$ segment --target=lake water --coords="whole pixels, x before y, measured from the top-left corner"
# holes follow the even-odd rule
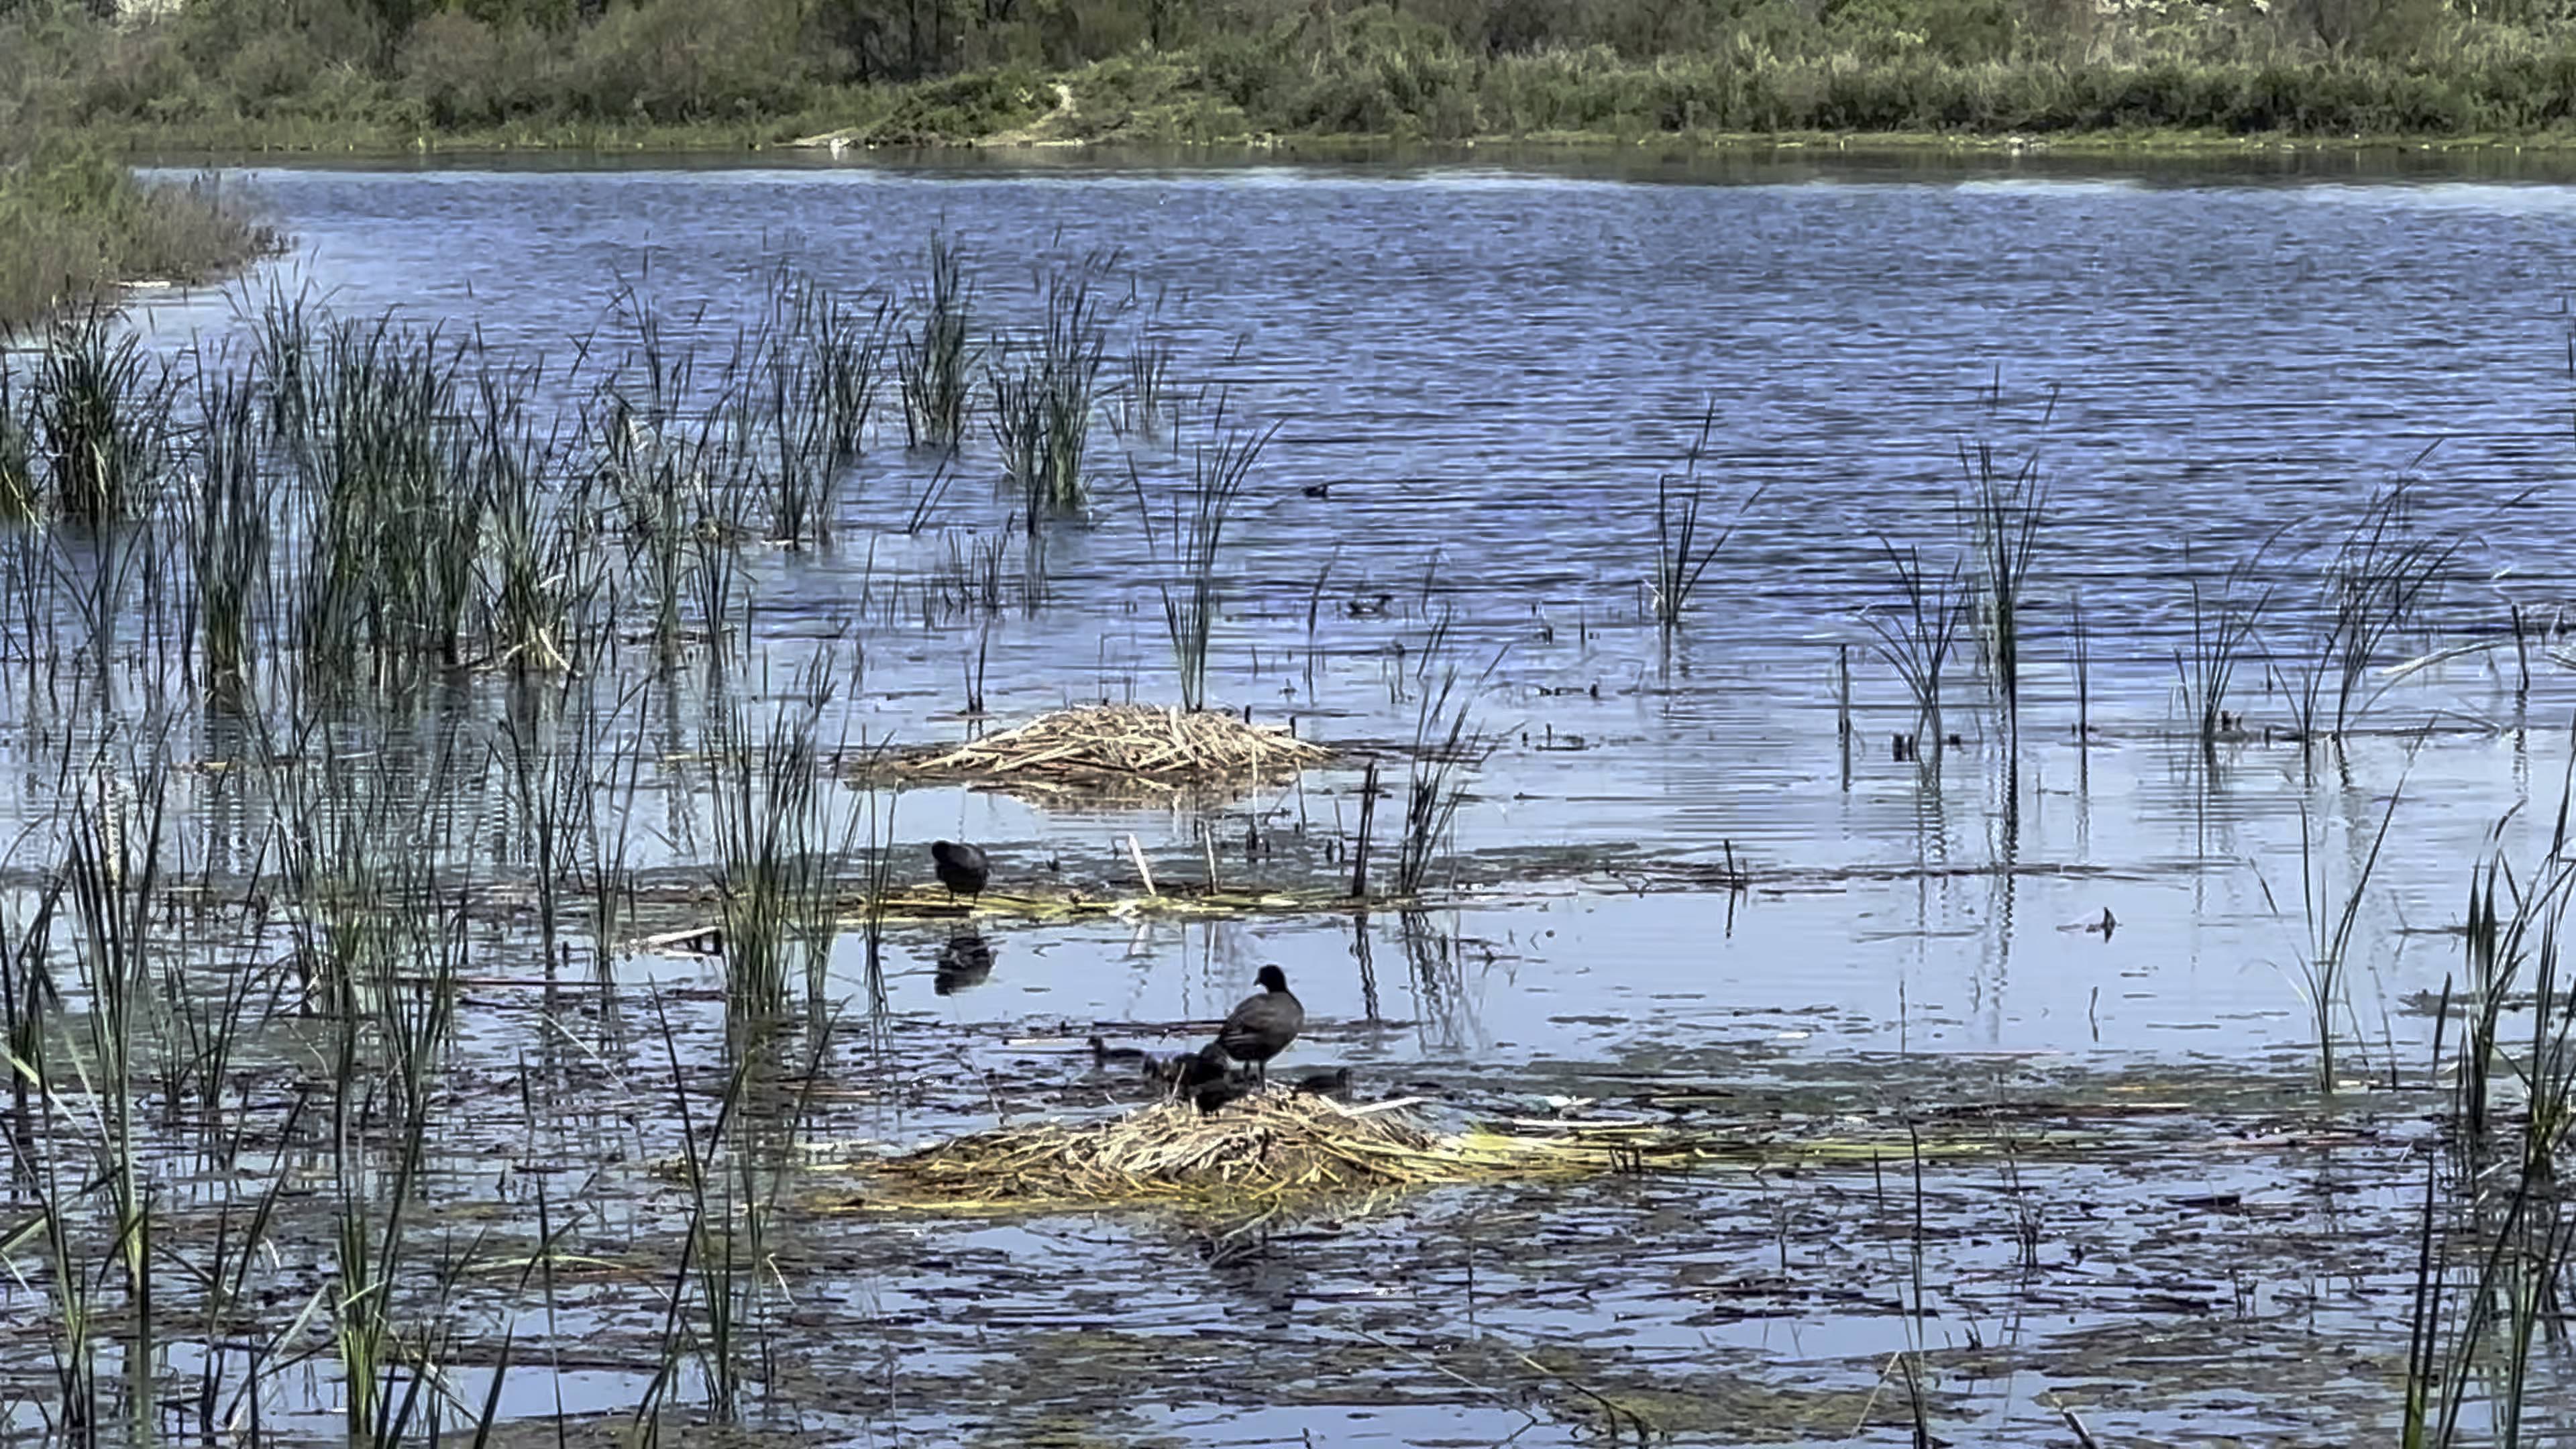
[[[1276,431],[1227,532],[1209,696],[1317,739],[1402,755],[1450,669],[1489,736],[1427,910],[987,923],[992,979],[942,994],[943,926],[898,923],[868,1053],[905,1091],[828,1106],[832,1136],[902,1144],[1103,1099],[1082,1036],[1221,1015],[1265,960],[1283,963],[1316,1024],[1282,1068],[1351,1063],[1372,1095],[1422,1094],[1468,1114],[1698,1086],[1741,1094],[1748,1114],[1827,1124],[2071,1096],[2187,1105],[2175,1128],[2084,1151],[1933,1173],[1932,1303],[1919,1320],[1889,1306],[1923,1291],[1873,1170],[1787,1181],[1734,1169],[1597,1188],[1448,1189],[1209,1265],[1184,1235],[1136,1218],[796,1225],[766,1421],[855,1434],[1026,1442],[1051,1425],[1122,1442],[1573,1442],[1598,1436],[1597,1382],[1670,1439],[1911,1442],[1889,1356],[1921,1346],[1942,1365],[1933,1427],[1955,1442],[2062,1443],[2070,1406],[2107,1442],[2336,1442],[2392,1421],[2436,997],[2463,968],[2454,927],[2473,864],[2545,852],[2569,764],[2576,418],[2566,291],[2576,267],[2576,187],[2433,165],[2270,170],[1782,156],[1713,163],[1515,159],[1294,165],[1103,162],[251,168],[240,172],[295,238],[273,273],[347,315],[386,312],[555,360],[624,343],[617,298],[645,297],[683,345],[730,346],[783,261],[833,288],[914,294],[934,228],[962,242],[979,332],[1025,336],[1046,267],[1099,251],[1171,348],[1180,389]],[[1178,697],[1137,487],[1161,488],[1188,446],[1096,427],[1088,516],[1049,529],[1044,605],[927,622],[878,607],[973,541],[1020,549],[980,424],[918,534],[904,531],[939,464],[904,448],[892,408],[841,494],[833,547],[753,555],[751,687],[780,680],[832,636],[853,672],[829,729],[908,745],[966,738],[960,681],[979,665],[997,726],[1071,702]],[[1131,833],[1165,881],[1313,885],[1356,825],[1357,768],[1206,810],[1070,807],[944,787],[903,794],[895,834],[985,841],[1004,880],[1065,874],[1132,894]],[[2045,486],[2025,592],[2017,750],[1962,633],[1931,764],[1893,757],[1918,712],[1864,616],[1896,605],[1891,545],[1943,562],[1967,548],[1965,458],[1982,444]],[[2411,477],[2403,537],[2457,541],[2457,555],[2359,672],[2368,704],[2341,745],[2302,750],[2291,705],[2331,602],[2324,565],[2378,491]],[[560,1030],[622,1075],[662,1071],[651,1029],[610,1042],[497,985],[463,1009],[461,1090],[523,1080],[513,1062]],[[1736,524],[1677,630],[1651,616],[1657,477],[1680,470],[1706,415],[1709,515]],[[2182,701],[2194,586],[2268,603],[2228,706],[2245,728],[2204,751]],[[2349,1092],[2317,1102],[2301,875],[2322,871],[2324,913],[2369,872],[2336,1020]],[[509,1417],[628,1409],[650,1371],[613,1355],[512,1378]],[[232,299],[155,297],[141,324],[174,353],[237,327]],[[650,862],[695,872],[683,775],[652,769]],[[597,1191],[600,1242],[667,1235],[668,1194],[630,1182]],[[592,1147],[530,1120],[507,1153],[618,1177]],[[623,985],[712,986],[706,962],[646,953],[616,965]],[[337,1422],[327,1381],[270,1410],[319,1434]],[[634,717],[655,746],[704,693],[687,683]],[[2016,1254],[2004,1202],[2046,1201],[2048,1244]],[[642,1301],[604,1278],[578,1311],[614,1327]],[[844,937],[833,989],[865,1015],[862,950]],[[55,786],[14,774],[14,817],[42,821]],[[463,685],[458,716],[498,719],[506,685]],[[2167,1373],[2128,1363],[2162,1334],[2197,1366]],[[493,948],[496,978],[534,972],[523,930]],[[617,1152],[674,1150],[651,1108]],[[711,1043],[717,1012],[691,1006],[682,1038]],[[1289,844],[1245,862],[1247,829]]]

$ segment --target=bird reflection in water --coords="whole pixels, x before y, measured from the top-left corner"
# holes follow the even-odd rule
[[[994,946],[977,932],[969,930],[953,934],[942,948],[936,962],[934,988],[938,995],[945,996],[982,984],[990,977],[994,964]]]

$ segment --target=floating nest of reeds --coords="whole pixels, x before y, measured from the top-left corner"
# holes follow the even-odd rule
[[[1205,1115],[1186,1100],[1156,1104],[1101,1121],[1010,1125],[956,1139],[873,1167],[877,1188],[853,1206],[898,1211],[1004,1212],[1081,1207],[1168,1205],[1258,1212],[1299,1199],[1365,1197],[1446,1183],[1601,1171],[1615,1162],[1601,1144],[1483,1132],[1440,1134],[1426,1128],[1401,1101],[1350,1107],[1314,1094],[1272,1089]]]
[[[1227,712],[1139,706],[1100,706],[1056,710],[1016,728],[984,736],[960,746],[942,746],[898,755],[887,763],[892,772],[914,780],[949,781],[1046,794],[1182,794],[1293,778],[1300,770],[1330,760],[1331,751],[1280,728],[1249,723]]]
[[[1916,1156],[1957,1156],[1990,1150],[1986,1141],[1927,1141],[1888,1133],[1851,1136],[1730,1127],[1693,1131],[1650,1120],[1507,1120],[1451,1134],[1434,1131],[1410,1110],[1420,1098],[1348,1106],[1321,1096],[1271,1088],[1204,1115],[1188,1101],[1163,1102],[1095,1121],[1010,1124],[895,1157],[849,1164],[869,1180],[858,1194],[834,1194],[822,1211],[1002,1215],[1111,1208],[1162,1208],[1246,1224],[1301,1210],[1352,1211],[1412,1190],[1496,1180],[1569,1179],[1606,1173],[1683,1170],[1702,1164],[1864,1166]]]

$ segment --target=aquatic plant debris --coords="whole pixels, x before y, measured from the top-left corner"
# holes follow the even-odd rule
[[[1275,782],[1331,760],[1331,751],[1282,728],[1253,724],[1227,712],[1128,705],[1071,708],[1049,712],[1021,726],[953,747],[944,747],[895,758],[892,769],[914,779],[960,782],[1049,793],[1141,791],[1166,794],[1232,782]]]

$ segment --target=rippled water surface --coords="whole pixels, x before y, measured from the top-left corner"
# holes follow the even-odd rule
[[[2392,1423],[2435,1016],[2473,863],[2546,848],[2569,763],[2570,650],[2555,623],[2576,594],[2568,314],[2576,192],[2553,181],[2394,169],[2341,176],[1795,158],[1710,164],[931,164],[246,170],[296,243],[272,272],[350,314],[386,310],[551,359],[624,344],[619,298],[645,300],[684,345],[729,346],[782,260],[835,287],[912,296],[934,228],[963,241],[979,329],[1025,334],[1044,267],[1100,250],[1171,341],[1182,389],[1276,431],[1229,529],[1209,694],[1349,752],[1297,785],[1207,809],[1125,809],[924,787],[893,805],[898,837],[985,840],[1003,880],[1137,892],[1128,837],[1165,882],[1310,889],[1347,872],[1363,751],[1383,750],[1392,779],[1451,671],[1490,738],[1425,909],[985,921],[991,979],[941,992],[942,923],[893,926],[885,1011],[868,1013],[863,946],[845,935],[828,979],[854,1024],[834,1048],[874,1085],[821,1109],[825,1136],[898,1145],[1118,1097],[1080,1045],[1095,1030],[1166,1051],[1283,962],[1316,1024],[1281,1066],[1355,1065],[1368,1095],[1418,1095],[1462,1118],[1709,1090],[1713,1120],[1881,1141],[1886,1162],[1437,1193],[1282,1235],[1243,1261],[1168,1223],[1120,1216],[995,1225],[805,1216],[788,1233],[773,1424],[990,1442],[1580,1442],[1606,1432],[1597,1386],[1673,1440],[1913,1442],[1894,1354],[1938,1351],[1931,1423],[1953,1442],[2068,1443],[2065,1408],[2123,1442],[2341,1442]],[[1022,549],[980,428],[916,534],[904,527],[939,469],[889,422],[843,489],[833,547],[754,557],[752,690],[772,690],[830,638],[846,684],[831,727],[851,741],[964,739],[962,681],[979,667],[996,724],[1071,702],[1176,698],[1155,563],[1127,466],[1153,487],[1188,444],[1098,427],[1089,516],[1049,531],[1044,604],[958,621],[883,606],[970,539]],[[2046,489],[2026,590],[2017,750],[1964,628],[1930,764],[1892,757],[1917,710],[1864,616],[1897,604],[1891,549],[1964,550],[1963,465],[1982,446]],[[536,1001],[532,942],[515,929],[459,1024],[474,1083],[553,1079],[641,1156],[674,1151],[662,1043],[642,1006]],[[2302,750],[2289,708],[2328,603],[2324,559],[2377,491],[2411,477],[2405,536],[2459,540],[2457,559],[2363,671],[2368,708],[2341,745]],[[1736,524],[1678,631],[1651,618],[1657,476],[1680,472],[1705,416],[1711,515]],[[2204,751],[2180,703],[2195,584],[2267,601],[2230,705],[2245,726]],[[2034,1125],[2028,1148],[1907,1179],[1905,1123],[1959,1109],[2077,1101],[2176,1113]],[[2335,1020],[2348,1092],[2319,1105],[2303,875],[2328,914],[2370,872]],[[623,1413],[653,1372],[631,1352],[573,1364],[559,1361],[510,1378],[504,1418]],[[590,1249],[609,1262],[671,1249],[670,1194],[603,1168]],[[520,1164],[607,1162],[579,1130],[513,1109],[463,1135]],[[681,987],[682,1041],[715,1055],[711,963],[652,952],[620,961],[619,985]],[[694,879],[689,793],[657,766],[637,795],[647,861]],[[237,325],[231,298],[156,298],[143,315],[156,346],[214,346]],[[686,673],[617,728],[667,763],[705,689]],[[275,1411],[318,1434],[337,1424],[327,1375]],[[458,715],[499,718],[504,685],[460,684]],[[54,787],[32,771],[8,787],[31,822]],[[594,1062],[630,1096],[622,1109],[581,1097]],[[651,1329],[602,1279],[596,1313]],[[2005,1217],[2041,1203],[2027,1251]]]

